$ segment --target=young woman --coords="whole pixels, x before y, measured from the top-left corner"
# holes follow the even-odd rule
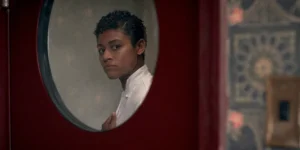
[[[145,50],[147,43],[146,29],[141,19],[127,11],[114,11],[102,17],[98,23],[94,33],[97,39],[97,46],[99,53],[99,59],[104,70],[110,79],[119,79],[121,83],[123,90],[118,108],[102,125],[102,130],[109,130],[125,122],[133,114],[143,101],[150,87],[152,80],[152,76],[144,62],[145,56]]]

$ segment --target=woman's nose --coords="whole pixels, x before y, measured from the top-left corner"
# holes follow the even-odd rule
[[[104,61],[105,62],[111,59],[112,59],[112,55],[110,51],[109,50],[105,50],[102,56]]]

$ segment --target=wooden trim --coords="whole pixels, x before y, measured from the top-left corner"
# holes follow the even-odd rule
[[[221,42],[220,36],[221,32],[220,23],[220,1],[215,1],[199,0],[199,41],[200,46],[199,57],[199,91],[199,129],[199,149],[204,150],[209,150],[207,149],[215,150],[219,149],[219,145],[220,141],[219,137],[220,127],[219,128],[220,120],[219,96],[220,94],[220,77],[219,79],[220,73],[220,40]]]

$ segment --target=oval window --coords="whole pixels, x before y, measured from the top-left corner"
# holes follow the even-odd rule
[[[82,129],[92,131],[110,130],[126,122],[134,113],[142,103],[148,92],[151,85],[158,55],[158,24],[155,6],[153,1],[145,0],[103,0],[99,1],[91,0],[85,0],[84,3],[80,0],[45,0],[41,11],[38,29],[38,51],[40,68],[44,83],[50,96],[57,108],[66,119]]]

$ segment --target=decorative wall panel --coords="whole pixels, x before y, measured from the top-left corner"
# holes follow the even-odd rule
[[[228,0],[228,41],[228,90],[229,108],[228,112],[227,131],[227,150],[287,150],[287,148],[269,148],[265,146],[264,137],[265,132],[266,114],[265,115],[266,103],[265,80],[268,75],[299,75],[300,59],[299,35],[300,27],[300,0]]]

